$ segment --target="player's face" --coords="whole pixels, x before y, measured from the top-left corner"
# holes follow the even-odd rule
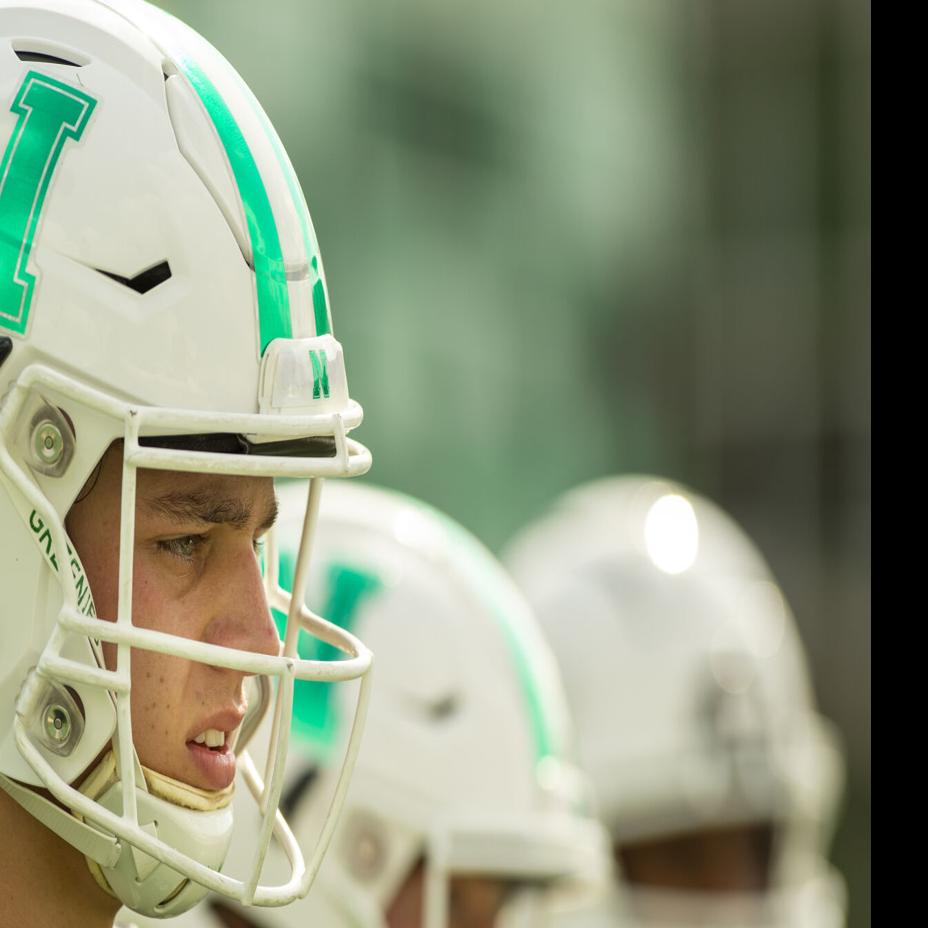
[[[773,840],[773,827],[769,824],[746,825],[712,829],[704,829],[691,833],[669,836],[622,846],[616,852],[624,876],[629,882],[643,887],[690,891],[745,893],[762,892],[768,888]]]
[[[275,520],[276,503],[271,479],[158,471],[138,471],[132,600],[134,625],[203,642],[268,654],[279,654],[279,640],[267,606],[256,551],[257,542]],[[234,741],[246,709],[243,673],[135,648],[131,654],[131,710],[134,743],[143,765],[194,786],[215,791],[231,784],[235,771]],[[122,450],[116,445],[107,452],[94,486],[69,512],[66,525],[89,579],[99,617],[115,620],[117,613]],[[107,667],[115,667],[116,647],[103,645]]]
[[[462,876],[454,876],[450,881],[448,905],[448,928],[493,928],[508,895],[509,883],[480,876]],[[424,865],[420,863],[398,892],[386,915],[388,928],[421,928],[424,923],[424,900],[425,872]]]

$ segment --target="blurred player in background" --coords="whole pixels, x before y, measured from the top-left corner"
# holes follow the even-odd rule
[[[177,924],[205,928],[230,925],[275,928],[483,928],[538,924],[549,896],[607,876],[607,842],[601,828],[585,812],[583,783],[567,758],[569,724],[558,671],[524,601],[494,557],[454,521],[409,498],[366,486],[327,486],[320,513],[321,546],[316,553],[310,600],[369,641],[377,656],[374,687],[365,735],[339,828],[313,890],[303,902],[274,912],[231,909],[225,901],[212,898]],[[300,754],[304,761],[292,768],[286,803],[302,834],[314,834],[330,793],[328,756],[344,735],[343,707],[326,688],[314,683],[297,693],[291,757]],[[305,504],[305,488],[293,484],[280,492],[281,580],[286,586],[300,527],[294,519]]]
[[[715,505],[679,486],[650,476],[599,480],[568,493],[514,541],[506,560],[537,614],[559,660],[580,741],[580,752],[614,848],[615,880],[611,893],[594,909],[561,917],[561,925],[790,926],[834,928],[844,921],[844,886],[825,858],[842,781],[842,761],[832,729],[816,711],[800,642],[791,613],[763,558],[741,529]]]

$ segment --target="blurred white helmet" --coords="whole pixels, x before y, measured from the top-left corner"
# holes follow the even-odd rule
[[[715,505],[678,485],[650,476],[599,480],[570,492],[513,541],[505,560],[532,605],[559,660],[578,735],[581,760],[591,779],[599,811],[613,839],[618,877],[611,898],[598,909],[564,924],[800,925],[824,928],[843,923],[843,884],[824,859],[844,774],[834,731],[815,710],[806,665],[792,615],[762,556],[740,528]],[[709,847],[725,847],[728,860],[723,880],[680,871],[709,867],[705,852]],[[739,881],[738,866],[747,865],[741,852],[751,855],[763,874]],[[672,865],[660,854],[676,853]],[[664,869],[658,877],[651,862]]]
[[[480,876],[538,889],[574,891],[608,875],[608,841],[589,813],[583,781],[569,759],[569,723],[557,669],[526,604],[497,560],[472,536],[446,516],[410,498],[367,486],[329,486],[320,509],[321,530],[309,600],[369,642],[377,657],[366,730],[339,825],[313,891],[303,902],[255,917],[255,923],[272,928],[360,926],[379,928],[398,892],[420,863],[424,864],[424,927],[455,925],[454,875]],[[303,767],[292,769],[290,797],[297,834],[315,831],[328,797],[327,755],[345,734],[343,703],[316,683],[297,691],[293,735],[304,751]],[[287,578],[306,489],[293,485],[280,491],[281,578]],[[516,890],[498,923],[536,925],[536,909],[549,893]],[[180,925],[224,925],[208,902]],[[322,762],[318,778],[306,776]]]
[[[274,743],[261,830],[253,846],[258,860],[275,827],[293,854],[292,873],[280,887],[230,880],[220,872],[233,825],[227,795],[200,796],[140,765],[132,738],[130,647],[221,667],[279,682],[277,714],[289,719],[292,679],[358,677],[370,663],[366,651],[352,637],[337,631],[339,647],[353,656],[334,669],[279,656],[223,647],[137,626],[132,619],[132,574],[137,473],[142,468],[209,474],[351,476],[369,468],[370,453],[346,436],[361,420],[361,408],[349,398],[342,351],[334,337],[319,252],[303,197],[289,161],[264,112],[233,68],[200,36],[158,8],[136,0],[1,0],[0,13],[0,578],[4,601],[0,637],[0,786],[31,814],[84,853],[100,886],[141,911],[167,916],[186,909],[210,889],[256,904],[279,904],[307,890],[310,869],[275,817],[287,739]],[[64,518],[112,443],[123,442],[118,614],[98,618],[90,585]],[[268,597],[290,617],[290,640],[295,647],[297,627],[326,628],[276,587],[276,573],[267,572]],[[116,667],[106,668],[100,642],[118,645]],[[246,756],[241,766],[258,793],[263,787]]]

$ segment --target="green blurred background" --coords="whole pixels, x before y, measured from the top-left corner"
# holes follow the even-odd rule
[[[414,493],[450,512],[496,549],[558,493],[587,478],[622,471],[654,472],[681,480],[721,502],[742,522],[768,555],[796,612],[824,710],[845,733],[850,779],[834,857],[849,880],[852,928],[869,925],[870,751],[870,23],[865,0],[580,0],[572,3],[315,0],[163,0],[162,5],[204,33],[241,71],[275,123],[302,181],[322,245],[338,337],[345,347],[352,393],[366,408],[362,439],[375,451],[375,482]]]

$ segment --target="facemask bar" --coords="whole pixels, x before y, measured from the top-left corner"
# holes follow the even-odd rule
[[[451,879],[456,874],[470,874],[521,882],[526,881],[552,890],[557,884],[572,885],[575,892],[589,894],[606,885],[610,871],[609,844],[604,831],[597,822],[568,815],[539,813],[506,817],[496,815],[453,817],[435,823],[426,840],[424,906],[424,928],[447,928]]]
[[[57,575],[64,597],[58,620],[35,671],[26,679],[17,702],[14,729],[18,750],[59,802],[203,886],[245,904],[284,905],[305,894],[321,862],[345,794],[359,746],[369,692],[370,651],[351,634],[302,607],[302,592],[292,600],[277,584],[276,568],[268,573],[274,584],[269,600],[283,607],[288,616],[283,656],[272,656],[216,646],[131,625],[136,473],[137,467],[233,475],[318,477],[321,472],[349,476],[367,471],[370,461],[369,451],[346,437],[346,422],[341,414],[291,417],[203,413],[129,406],[41,365],[33,365],[20,376],[0,417],[0,433],[8,433],[33,388],[50,388],[123,422],[124,432],[118,614],[116,623],[86,616],[77,609],[76,591],[64,562]],[[243,774],[263,813],[261,836],[250,878],[244,882],[220,874],[143,831],[138,824],[136,797],[136,761],[131,734],[129,663],[133,646],[215,666],[280,678],[275,709],[276,735],[269,748],[270,784],[262,783],[247,752],[241,754]],[[299,846],[277,806],[281,791],[295,679],[341,681],[362,678],[345,760],[325,825],[309,868],[305,866]],[[115,815],[64,782],[30,740],[26,724],[49,679],[102,687],[115,696],[117,723],[115,746],[124,799],[122,816]],[[302,459],[272,456],[258,458],[139,446],[139,434],[148,428],[190,433],[231,432],[281,440],[310,436],[334,436],[337,454],[331,459]],[[57,553],[68,551],[63,519],[0,443],[0,472],[46,521]],[[116,671],[87,666],[60,656],[68,631],[117,645]],[[279,887],[257,885],[271,834],[280,841],[291,865],[291,879]],[[295,658],[298,628],[302,627],[350,656],[342,661],[312,661]],[[321,481],[316,480],[306,515],[313,521],[304,542],[311,538]],[[303,543],[298,560],[305,583],[311,546]],[[360,421],[360,408],[354,403],[350,419]]]
[[[295,572],[292,595],[279,586],[279,565],[276,530],[268,535],[265,581],[269,605],[287,614],[283,652],[285,658],[296,655],[300,628],[315,629],[315,636],[339,648],[337,641],[341,629],[312,612],[305,605],[312,551],[321,498],[322,478],[311,479]],[[358,704],[346,748],[346,753],[313,855],[306,867],[304,881],[307,890],[315,878],[334,832],[360,746],[360,733],[369,698],[370,672],[362,678]],[[246,885],[246,899],[253,895],[269,845],[269,833],[272,826],[277,829],[277,822],[287,825],[278,811],[273,819],[267,815],[268,806],[277,810],[284,772],[283,753],[273,757],[269,749],[265,778],[271,780],[270,790],[265,786],[249,754],[244,754],[243,776],[263,815],[261,831],[251,875]],[[282,699],[279,694],[275,705],[270,744],[274,745],[289,735],[292,698]],[[280,841],[293,870],[295,858],[301,852],[287,827],[292,846]]]
[[[434,835],[429,842],[425,868],[424,907],[423,928],[447,928],[451,875],[450,871],[451,837],[447,831],[440,831]]]
[[[284,606],[287,617],[283,654],[291,657],[296,655],[299,631],[299,616],[301,604],[305,602],[305,591],[308,584],[311,547],[318,519],[319,503],[321,496],[321,480],[313,479],[310,484],[293,584],[292,596],[288,597],[279,585],[278,553],[275,532],[268,553],[266,572],[267,576],[266,585],[269,603],[274,599],[279,608]],[[281,722],[281,703],[278,699],[274,710],[271,739],[272,745],[278,741]],[[265,780],[270,776],[270,756],[265,774]]]

